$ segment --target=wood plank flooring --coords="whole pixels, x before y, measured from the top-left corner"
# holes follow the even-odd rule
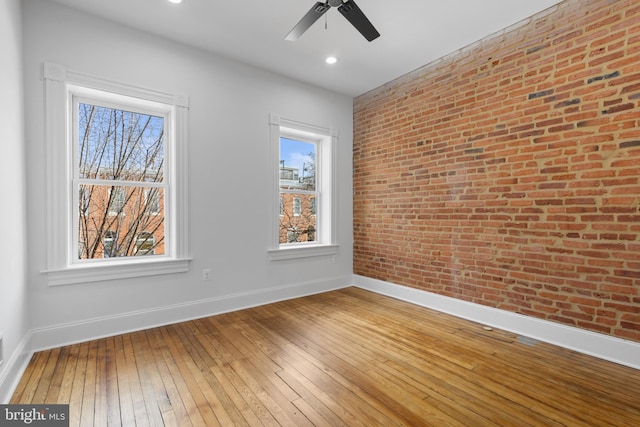
[[[10,403],[70,403],[70,426],[429,426],[640,426],[640,372],[543,343],[521,343],[515,335],[501,331],[484,331],[483,326],[356,288],[346,289],[35,353]]]

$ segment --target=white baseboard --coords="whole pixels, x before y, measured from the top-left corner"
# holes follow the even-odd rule
[[[361,288],[472,321],[562,347],[640,370],[640,343],[613,337],[553,322],[518,314],[440,295],[358,275],[353,275],[353,281],[354,285]]]
[[[21,341],[18,347],[13,353],[10,358],[3,363],[0,370],[0,404],[8,404],[10,399],[22,376],[30,360],[33,353],[30,349],[31,332],[29,332]]]
[[[640,370],[640,343],[625,340],[585,330],[464,301],[357,275],[352,275],[282,286],[138,311],[30,330],[11,357],[0,368],[0,404],[8,402],[34,352],[95,339],[238,310],[343,288],[352,285],[479,323],[566,348]]]
[[[183,303],[103,317],[88,319],[83,321],[56,325],[32,330],[32,338],[31,347],[33,351],[37,351],[91,340],[175,323],[243,309],[347,287],[350,283],[351,275],[286,285]]]
[[[329,291],[350,286],[352,275],[281,286],[167,306],[90,319],[82,321],[55,325],[30,330],[12,357],[3,364],[0,371],[0,404],[8,403],[33,353],[43,350],[155,327],[224,313]]]

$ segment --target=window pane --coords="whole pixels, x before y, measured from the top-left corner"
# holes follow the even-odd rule
[[[293,215],[295,216],[299,216],[301,215],[302,207],[301,199],[299,197],[295,197],[293,200]]]
[[[316,217],[311,211],[311,200],[315,196],[307,195],[295,195],[284,193],[281,195],[282,205],[282,213],[279,220],[279,243],[310,242],[316,241]]]
[[[109,189],[109,194],[107,198],[106,205],[108,206],[107,210],[110,215],[117,215],[124,214],[124,207],[126,200],[127,195],[125,188],[121,187],[114,187]]]
[[[79,259],[114,257],[123,257],[152,254],[164,255],[164,190],[160,188],[138,187],[121,187],[98,185],[79,185],[79,202],[78,245]],[[140,236],[146,237],[140,241]]]
[[[280,189],[295,189],[300,190],[315,191],[316,187],[316,144],[284,138],[280,138]]]
[[[78,107],[78,149],[79,177],[91,179],[111,179],[133,181],[161,182],[163,178],[164,143],[164,119],[160,117],[80,103]]]
[[[151,255],[155,254],[155,238],[153,234],[149,232],[143,232],[137,235],[136,242],[136,249],[135,251],[136,255]]]
[[[148,213],[156,215],[160,214],[160,206],[161,200],[160,202],[160,197],[162,190],[157,188],[151,188],[146,190],[145,191],[145,197],[146,209]]]
[[[103,241],[102,239],[103,247],[103,258],[109,258],[117,256],[117,251],[118,245],[117,232],[109,230],[104,233]]]

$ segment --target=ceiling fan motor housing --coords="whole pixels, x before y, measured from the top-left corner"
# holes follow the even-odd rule
[[[311,8],[288,34],[285,38],[286,40],[295,41],[322,16],[327,12],[330,7],[335,7],[369,42],[380,36],[378,32],[368,19],[355,3],[355,0],[325,0],[325,3],[320,2],[316,2]]]

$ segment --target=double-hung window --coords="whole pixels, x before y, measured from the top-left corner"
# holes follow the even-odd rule
[[[328,255],[337,254],[335,210],[335,190],[336,182],[334,174],[336,136],[331,129],[270,115],[271,133],[271,155],[273,202],[272,230],[269,255],[272,260]]]
[[[44,70],[46,89],[48,212],[48,264],[49,285],[76,283],[188,271],[186,237],[186,130],[187,98],[109,81],[71,71],[59,65],[45,63]]]
[[[116,102],[103,98],[98,94],[85,94],[83,90],[71,89],[71,115],[72,181],[74,196],[76,192],[80,195],[80,203],[94,207],[87,212],[78,208],[78,218],[74,214],[72,246],[77,244],[83,248],[79,260],[137,256],[149,254],[164,255],[164,244],[167,240],[165,213],[159,206],[153,206],[154,200],[146,195],[155,193],[160,200],[167,192],[170,182],[165,177],[165,146],[168,141],[167,122],[170,118],[170,109],[159,106],[150,107],[131,100],[117,99]],[[154,247],[139,252],[137,236],[141,233],[153,236]],[[103,238],[109,232],[119,237],[109,247],[105,247]],[[160,210],[153,215],[154,208]]]

